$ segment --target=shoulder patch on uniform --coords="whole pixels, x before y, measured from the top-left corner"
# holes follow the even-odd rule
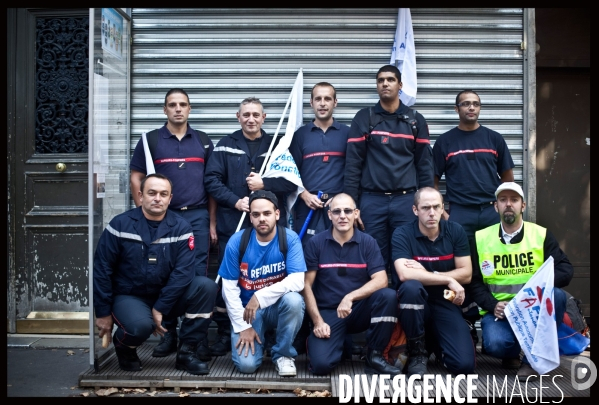
[[[190,249],[190,250],[194,250],[195,245],[194,240],[194,236],[190,236],[188,239],[188,245]]]

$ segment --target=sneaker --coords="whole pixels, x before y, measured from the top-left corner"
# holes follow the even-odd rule
[[[519,380],[523,382],[527,380],[527,378],[531,376],[536,377],[538,377],[538,373],[528,364],[523,362],[517,372],[517,376]]]
[[[279,357],[275,362],[275,367],[278,372],[280,376],[296,376],[296,372],[295,361],[293,358],[287,357]]]
[[[517,369],[519,368],[521,363],[520,358],[506,358],[502,359],[502,368],[507,369]]]

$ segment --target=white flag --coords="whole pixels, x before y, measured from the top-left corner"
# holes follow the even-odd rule
[[[555,318],[554,293],[554,259],[550,256],[518,293],[508,304],[504,312],[532,368],[541,375],[546,374],[560,365],[557,330]]]
[[[290,97],[290,106],[285,135],[280,140],[276,148],[271,154],[262,177],[282,177],[297,185],[297,189],[294,193],[290,194],[287,200],[287,206],[288,224],[291,210],[299,194],[304,191],[303,184],[295,162],[289,151],[289,147],[295,132],[303,123],[303,71],[300,69],[292,90]],[[278,134],[279,128],[285,116],[287,107],[286,107],[280,120],[279,127],[274,135],[275,139]]]
[[[153,158],[150,152],[149,146],[148,143],[146,134],[145,132],[141,135],[143,143],[144,151],[146,166],[146,175],[154,174],[155,172],[155,168],[153,162]]]
[[[402,77],[402,89],[400,93],[400,99],[405,105],[410,106],[416,102],[417,88],[417,76],[415,50],[411,14],[409,8],[399,8],[398,14],[397,27],[391,57],[390,64],[397,66],[401,73]]]

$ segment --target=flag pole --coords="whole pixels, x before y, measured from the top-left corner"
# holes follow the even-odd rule
[[[308,215],[306,219],[298,236],[301,241],[303,237],[307,230],[307,228],[310,222],[314,212],[313,208],[308,214]],[[320,199],[323,193],[322,191],[318,191],[317,196]]]

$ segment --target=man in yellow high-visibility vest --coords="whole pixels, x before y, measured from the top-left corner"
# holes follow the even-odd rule
[[[554,236],[549,230],[533,223],[524,221],[522,217],[526,205],[522,188],[516,182],[504,182],[497,189],[495,207],[500,216],[500,223],[476,232],[471,248],[472,266],[472,281],[468,288],[468,292],[481,309],[482,318],[481,323],[484,350],[488,354],[502,359],[502,367],[507,368],[519,368],[517,374],[520,380],[525,380],[528,376],[537,374],[524,357],[520,362],[520,345],[504,313],[505,307],[550,256],[554,258],[554,299],[557,324],[562,322],[566,306],[566,295],[562,288],[569,284],[573,276],[573,267]]]

